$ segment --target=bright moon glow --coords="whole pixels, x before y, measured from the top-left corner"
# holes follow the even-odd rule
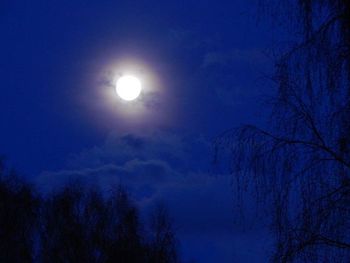
[[[130,101],[134,100],[140,95],[141,91],[141,84],[140,80],[135,77],[131,76],[123,76],[117,80],[116,87],[116,91],[119,97],[123,99],[123,100]]]

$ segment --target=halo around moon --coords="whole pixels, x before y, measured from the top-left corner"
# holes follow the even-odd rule
[[[125,76],[123,76],[118,79],[116,83],[116,91],[119,97],[124,100],[127,101],[132,101],[136,99],[141,94],[142,86],[142,85],[139,79],[133,76],[129,75]]]

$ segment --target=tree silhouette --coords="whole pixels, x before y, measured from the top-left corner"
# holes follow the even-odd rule
[[[156,207],[151,217],[151,234],[152,232],[151,247],[150,262],[157,263],[174,263],[178,262],[177,247],[177,243],[171,220],[167,210],[164,204],[160,203]]]
[[[68,185],[45,198],[40,198],[31,185],[25,183],[11,171],[5,169],[2,161],[0,161],[0,262],[73,262],[150,263],[179,263],[175,236],[169,216],[164,205],[158,206],[152,217],[152,221],[149,227],[142,225],[137,207],[133,204],[124,186],[119,186],[110,195],[94,189],[88,189],[77,183]],[[146,229],[150,229],[153,236],[146,235]]]
[[[350,2],[346,0],[302,0],[298,1],[279,1],[282,6],[295,7],[294,17],[303,33],[300,42],[281,55],[276,63],[276,74],[273,79],[277,85],[276,95],[271,99],[272,112],[268,130],[251,125],[228,131],[216,140],[218,159],[222,149],[229,149],[231,153],[231,168],[240,193],[246,188],[255,189],[254,193],[260,203],[268,208],[273,218],[272,228],[276,236],[276,250],[273,258],[275,262],[346,262],[350,257],[350,152],[350,37]],[[288,13],[293,13],[293,9],[289,9]]]
[[[84,193],[77,187],[70,186],[65,188],[60,192],[49,198],[44,204],[42,216],[41,240],[42,246],[42,262],[93,262],[93,250],[90,249],[88,239],[85,222],[86,218],[84,212]]]
[[[106,262],[107,258],[108,244],[109,241],[108,236],[108,224],[109,220],[108,207],[100,192],[92,190],[86,194],[85,203],[83,214],[84,218],[84,228],[86,232],[86,240],[89,245],[88,247],[91,252],[91,257],[92,262]]]
[[[137,262],[144,262],[144,251],[142,245],[142,240],[140,232],[140,224],[137,210],[130,201],[126,191],[123,187],[119,186],[118,190],[112,194],[108,202],[108,209],[110,217],[109,220],[109,243],[108,241],[109,247],[107,253],[107,262],[128,262],[132,263]]]
[[[16,175],[14,171],[10,171],[5,168],[1,159],[0,161],[0,262],[33,262],[34,258],[33,250],[35,241],[35,228],[37,221],[39,200],[29,185],[21,181]]]

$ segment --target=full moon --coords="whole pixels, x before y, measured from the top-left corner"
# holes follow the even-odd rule
[[[123,76],[118,79],[116,83],[116,91],[119,97],[123,99],[123,100],[130,101],[134,100],[140,95],[142,87],[141,83],[139,79],[133,76],[127,75],[129,76]]]

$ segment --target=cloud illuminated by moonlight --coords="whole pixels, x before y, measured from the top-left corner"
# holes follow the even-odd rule
[[[174,121],[176,113],[170,91],[169,84],[165,86],[164,76],[163,72],[159,72],[160,66],[145,63],[140,60],[132,59],[117,59],[111,59],[111,63],[101,66],[99,72],[95,72],[89,85],[88,94],[82,94],[85,107],[85,115],[84,119],[88,120],[93,125],[104,130],[109,130],[118,131],[122,133],[128,132],[141,133],[146,130],[152,130],[160,127],[171,126]],[[126,75],[131,75],[137,77],[142,84],[142,91],[139,97],[131,103],[127,101],[123,101],[116,93],[116,83],[119,78]]]

